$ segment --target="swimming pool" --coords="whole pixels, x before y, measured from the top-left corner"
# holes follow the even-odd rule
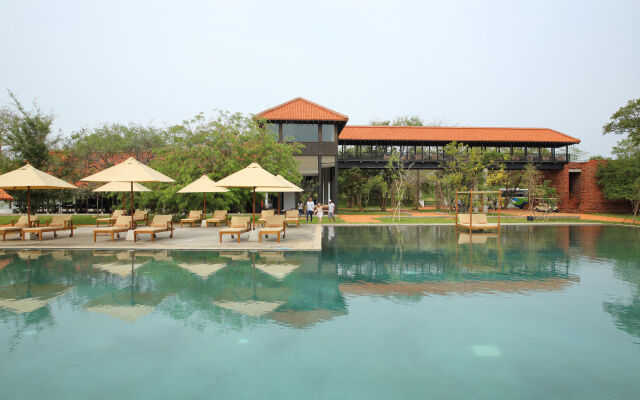
[[[290,399],[511,398],[636,398],[640,390],[640,230],[614,226],[536,226],[504,227],[501,236],[456,234],[452,227],[325,227],[322,252],[171,252],[5,251],[0,254],[0,399],[71,398],[201,399],[268,398]]]

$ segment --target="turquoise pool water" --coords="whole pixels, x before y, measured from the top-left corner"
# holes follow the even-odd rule
[[[441,398],[480,399],[636,399],[640,392],[640,235],[639,229],[610,226],[576,226],[568,227],[507,227],[500,237],[456,235],[450,227],[325,227],[322,252],[264,253],[169,252],[5,251],[0,254],[0,399],[159,399],[163,398],[196,399],[406,399]]]

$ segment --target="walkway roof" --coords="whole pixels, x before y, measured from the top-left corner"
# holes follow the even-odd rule
[[[465,143],[532,143],[562,145],[568,145],[580,143],[578,139],[551,129],[541,128],[504,128],[482,127],[437,127],[415,126],[351,126],[347,125],[338,136],[340,141],[413,142],[450,142],[455,141]]]

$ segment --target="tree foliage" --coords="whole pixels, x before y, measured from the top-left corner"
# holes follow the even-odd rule
[[[50,149],[54,148],[59,138],[53,136],[51,128],[55,117],[51,114],[43,113],[34,101],[34,110],[27,110],[20,102],[15,94],[9,90],[9,95],[12,101],[10,107],[5,107],[2,111],[2,122],[0,126],[3,145],[7,145],[13,159],[19,164],[27,162],[39,169],[45,168],[50,158]]]
[[[626,135],[634,145],[640,145],[640,98],[629,100],[627,104],[615,112],[611,117],[609,122],[603,126],[603,134],[612,134]]]
[[[597,180],[605,197],[610,200],[622,200],[629,201],[631,205],[633,214],[634,222],[640,205],[640,152],[631,156],[619,158],[615,160],[610,160],[599,165],[596,175]]]

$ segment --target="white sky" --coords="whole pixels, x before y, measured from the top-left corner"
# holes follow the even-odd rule
[[[349,116],[351,124],[365,124],[374,119],[389,119],[399,115],[416,114],[428,121],[438,120],[462,126],[548,127],[582,139],[583,150],[606,156],[619,137],[602,136],[601,127],[618,108],[640,95],[640,1],[386,1],[382,0],[298,1],[44,1],[4,1],[0,6],[0,104],[10,101],[5,89],[14,90],[25,105],[35,97],[43,110],[56,113],[56,128],[67,134],[81,127],[92,127],[104,122],[175,123],[202,111],[217,109],[255,113],[300,95]]]

